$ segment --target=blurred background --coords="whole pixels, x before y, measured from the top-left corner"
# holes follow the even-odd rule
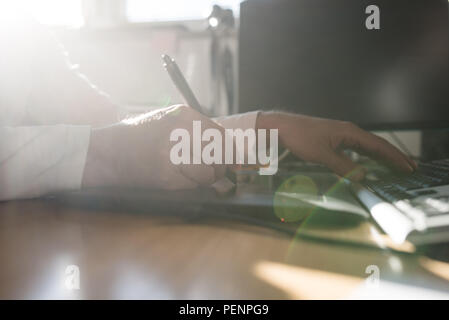
[[[39,22],[48,26],[54,30],[57,37],[64,45],[69,54],[71,62],[80,66],[80,70],[104,91],[111,95],[117,103],[136,109],[149,106],[161,106],[183,102],[162,66],[160,55],[165,52],[176,59],[201,103],[207,108],[214,108],[214,114],[228,114],[227,106],[212,100],[211,61],[212,30],[208,19],[215,3],[227,9],[232,9],[233,14],[238,16],[240,0],[197,0],[193,1],[175,0],[45,0],[37,1],[19,0],[21,6]],[[222,42],[234,52],[236,45],[236,32],[232,26],[220,37]],[[8,5],[9,1],[2,1],[0,6]]]

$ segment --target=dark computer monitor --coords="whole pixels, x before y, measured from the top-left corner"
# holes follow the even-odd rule
[[[449,127],[448,78],[449,51],[448,46],[448,0],[249,0],[241,3],[239,53],[239,108],[241,112],[259,109],[281,109],[309,115],[351,121],[367,129],[411,129]],[[380,29],[367,30],[365,23],[369,14],[364,12],[369,5],[376,5],[380,11]]]

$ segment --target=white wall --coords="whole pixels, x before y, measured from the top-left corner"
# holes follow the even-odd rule
[[[128,105],[163,106],[168,104],[181,103],[182,99],[162,66],[161,56],[164,52],[175,58],[201,103],[207,107],[210,103],[210,83],[209,74],[210,66],[209,51],[210,41],[205,33],[190,33],[181,28],[165,28],[153,29],[145,27],[136,28],[89,31],[73,31],[58,35],[67,50],[73,63],[80,65],[80,69],[97,85],[112,96],[119,104]]]

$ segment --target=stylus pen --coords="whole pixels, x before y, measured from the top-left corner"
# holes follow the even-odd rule
[[[188,105],[203,114],[207,115],[207,112],[202,108],[184,77],[182,73],[174,60],[167,54],[162,55],[163,65],[172,80],[177,88],[180,92]],[[235,190],[235,175],[228,168],[226,171],[226,177],[214,183],[212,186],[218,194],[226,194],[234,190]]]
[[[204,110],[198,101],[179,68],[174,59],[167,55],[163,53],[162,58],[164,67],[167,71],[170,77],[188,105],[198,111],[206,115],[208,112]]]

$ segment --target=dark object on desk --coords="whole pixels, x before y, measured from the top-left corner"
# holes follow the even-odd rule
[[[353,197],[345,185],[339,182],[335,175],[327,173],[307,173],[281,169],[276,176],[260,176],[250,173],[251,178],[248,183],[238,183],[236,193],[224,197],[219,195],[211,188],[177,191],[160,191],[156,190],[111,188],[87,190],[59,195],[54,200],[69,206],[82,208],[91,211],[129,212],[136,214],[152,214],[157,213],[164,216],[175,216],[183,218],[187,223],[192,221],[199,222],[212,219],[219,221],[231,220],[249,224],[263,226],[293,235],[297,233],[300,226],[309,216],[317,213],[336,214],[342,217],[350,215],[355,217],[351,221],[367,221],[368,215]],[[278,214],[284,212],[291,214],[297,214],[299,218],[291,222],[286,221]],[[307,186],[297,185],[292,185],[289,192],[289,183],[294,181],[306,182]],[[345,228],[354,228],[353,222]],[[306,229],[302,234],[309,234]],[[335,225],[336,230],[342,227]],[[314,233],[317,228],[314,224]]]
[[[260,226],[280,232],[302,240],[326,242],[337,245],[342,244],[384,249],[391,249],[403,252],[414,252],[414,247],[409,243],[398,246],[373,225],[368,214],[351,194],[346,185],[333,174],[325,173],[295,172],[281,169],[276,176],[272,177],[254,175],[249,183],[238,183],[236,194],[225,197],[218,196],[213,189],[202,189],[179,191],[170,191],[114,189],[91,190],[59,195],[53,200],[69,207],[79,208],[93,214],[97,212],[126,212],[130,214],[151,215],[176,218],[175,220],[188,224],[216,224],[225,225],[229,222],[234,222],[233,228],[249,226]],[[296,177],[300,177],[300,181],[313,181],[316,187],[317,194],[286,192],[285,185]],[[283,199],[287,200],[282,207],[288,211],[297,210],[302,218],[293,222],[282,221],[278,214],[278,206]],[[300,186],[299,190],[307,189]],[[279,194],[280,190],[286,194]]]
[[[272,194],[267,192],[245,193],[240,195],[220,196],[211,188],[176,191],[169,191],[138,189],[109,188],[89,190],[58,195],[55,200],[70,206],[79,207],[93,211],[103,210],[112,211],[124,211],[136,214],[153,214],[157,211],[158,215],[182,217],[186,222],[199,220],[203,217],[230,220],[236,220],[250,224],[259,225],[289,233],[294,234],[299,224],[283,224],[272,212],[273,199]]]
[[[277,108],[304,114],[354,122],[367,129],[413,129],[447,127],[449,116],[449,110],[447,90],[449,69],[448,0],[249,0],[242,3],[240,17],[239,70],[239,108],[241,112],[263,108],[270,110]],[[380,30],[368,30],[364,24],[369,15],[364,12],[369,5],[377,5],[380,10]]]
[[[208,24],[208,28],[211,37],[210,50],[210,56],[211,88],[212,96],[211,109],[216,112],[222,109],[223,100],[222,95],[224,93],[226,97],[226,107],[227,112],[232,114],[238,112],[235,107],[235,100],[234,93],[235,89],[234,60],[234,51],[230,49],[230,45],[227,36],[234,33],[236,28],[234,15],[232,9],[226,9],[214,4],[211,14],[207,18]]]

